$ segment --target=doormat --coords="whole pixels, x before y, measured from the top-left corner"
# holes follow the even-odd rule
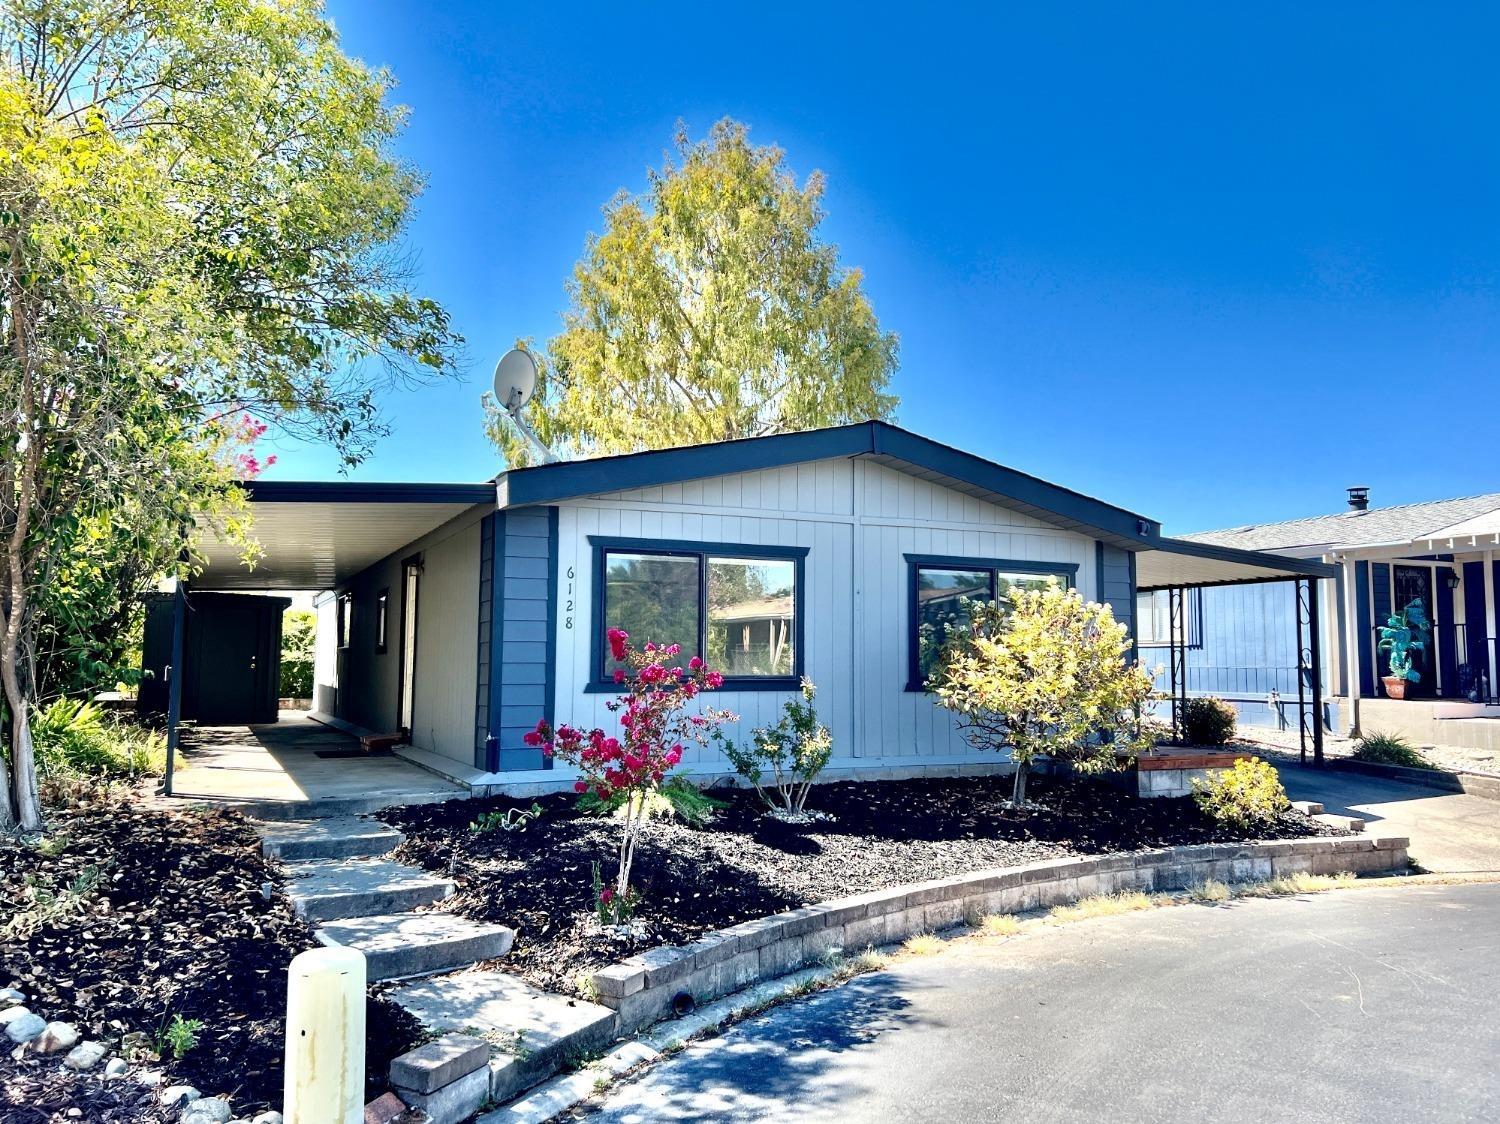
[[[347,748],[349,749],[316,750],[315,755],[320,758],[331,759],[393,757],[394,753],[391,749],[367,751],[357,748]]]

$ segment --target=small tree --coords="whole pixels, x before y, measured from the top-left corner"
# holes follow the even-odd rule
[[[660,647],[649,642],[639,651],[628,643],[628,633],[614,628],[606,633],[614,661],[630,667],[615,670],[615,682],[625,688],[623,696],[606,704],[611,711],[620,713],[621,736],[616,737],[597,727],[587,733],[563,724],[554,729],[545,718],[525,738],[526,744],[541,747],[544,755],[562,759],[582,772],[574,787],[579,794],[590,794],[604,804],[621,804],[618,868],[613,888],[600,888],[596,905],[601,916],[623,921],[632,912],[635,896],[630,887],[630,874],[640,831],[647,817],[648,801],[660,790],[669,772],[680,763],[686,741],[705,745],[709,731],[734,715],[705,707],[701,713],[688,714],[685,707],[702,692],[722,686],[722,674],[707,668],[699,657],[693,656],[685,667],[671,664],[681,651],[677,644]]]
[[[816,689],[811,680],[804,678],[801,685],[802,699],[791,699],[785,703],[783,717],[772,726],[754,728],[749,745],[741,747],[732,742],[718,730],[714,736],[738,774],[750,782],[768,807],[795,816],[802,816],[811,786],[831,757],[831,736],[828,728],[819,724],[813,703]]]
[[[1131,644],[1127,629],[1115,621],[1109,606],[1085,601],[1078,593],[1053,586],[1038,590],[1012,589],[1006,603],[979,603],[972,606],[969,628],[946,642],[931,684],[941,705],[958,715],[960,731],[972,747],[999,752],[1008,751],[1016,767],[1013,800],[1024,804],[1028,771],[1038,757],[1069,760],[1084,772],[1102,772],[1115,766],[1118,753],[1134,754],[1149,746],[1136,716],[1153,691],[1151,677],[1137,665],[1125,662]]]

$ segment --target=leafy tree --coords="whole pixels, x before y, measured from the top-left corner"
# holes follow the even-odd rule
[[[260,467],[246,451],[264,418],[286,434],[329,440],[349,464],[360,460],[383,429],[374,398],[384,385],[439,375],[459,344],[439,306],[410,292],[404,261],[392,250],[420,181],[388,153],[403,116],[384,102],[389,79],[344,56],[317,0],[9,0],[0,17],[0,398],[9,434],[0,441],[0,670],[10,735],[0,826],[40,824],[28,712],[35,697],[38,623],[44,612],[55,633],[70,634],[55,578],[84,597],[103,580],[133,582],[165,561],[180,566],[195,519],[211,518],[230,537],[246,536],[245,505],[234,484]],[[97,548],[99,572],[84,574]]]
[[[316,613],[310,610],[289,608],[283,613],[282,638],[280,658],[280,694],[286,698],[311,698],[313,694],[314,672],[316,653]]]
[[[1086,601],[1076,592],[1051,584],[1041,589],[1011,588],[1009,603],[971,603],[968,631],[952,636],[944,647],[932,682],[938,702],[958,716],[960,731],[972,747],[1009,754],[1016,767],[1013,801],[1024,804],[1029,767],[1040,757],[1069,761],[1086,773],[1113,769],[1119,753],[1136,754],[1151,745],[1136,716],[1153,691],[1152,679],[1142,668],[1125,660],[1131,646],[1128,629],[1114,620],[1110,606]]]
[[[740,438],[890,416],[898,400],[886,390],[898,356],[896,335],[881,331],[856,270],[840,268],[836,247],[819,239],[824,181],[816,172],[799,187],[778,148],[751,145],[746,126],[727,119],[715,124],[706,140],[693,142],[679,125],[676,162],[650,172],[645,195],[618,194],[605,208],[605,232],[591,237],[571,279],[562,330],[539,357],[538,391],[523,413],[544,442],[568,456],[584,456]],[[487,397],[487,431],[512,465],[528,464],[528,452],[504,413]]]

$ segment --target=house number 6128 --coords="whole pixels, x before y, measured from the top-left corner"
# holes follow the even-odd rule
[[[574,627],[572,614],[575,607],[574,594],[575,590],[574,586],[575,568],[571,566],[566,571],[567,584],[565,594],[565,618],[564,627],[570,631]]]

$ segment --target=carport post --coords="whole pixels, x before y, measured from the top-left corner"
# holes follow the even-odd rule
[[[173,795],[174,766],[178,743],[178,731],[181,709],[181,670],[184,656],[185,640],[186,594],[185,581],[177,579],[174,592],[171,659],[166,669],[168,693],[167,734],[167,757],[162,790],[165,796]]]
[[[1314,577],[1307,580],[1308,596],[1312,705],[1314,765],[1320,767],[1324,764],[1324,748],[1321,643],[1321,623],[1319,589],[1322,579]]]

